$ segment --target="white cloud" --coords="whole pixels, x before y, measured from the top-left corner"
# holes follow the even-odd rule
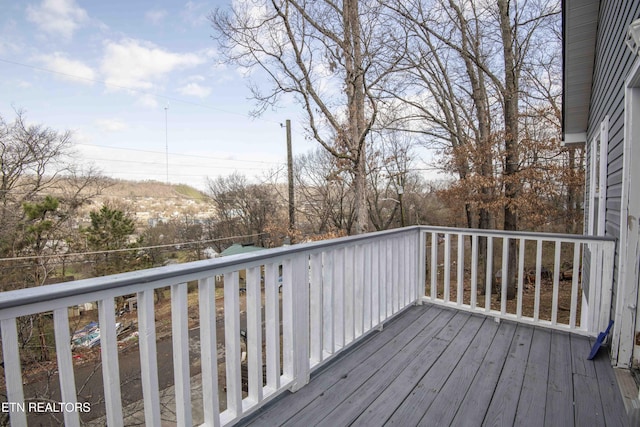
[[[156,25],[160,24],[168,14],[169,13],[165,10],[148,10],[145,15],[145,19]]]
[[[207,16],[211,12],[211,8],[210,4],[206,2],[202,2],[188,1],[185,5],[185,7],[181,13],[183,22],[184,22],[194,27],[205,25],[208,23]]]
[[[4,54],[11,53],[19,51],[17,45],[8,41],[2,37],[0,40],[0,54]]]
[[[83,24],[88,21],[88,16],[85,10],[76,5],[75,0],[43,0],[41,4],[37,5],[28,5],[26,11],[27,15],[27,19],[35,24],[43,31],[52,35],[60,36],[67,40],[71,38],[76,30]]]
[[[201,98],[205,98],[210,95],[212,90],[210,87],[204,86],[194,82],[191,82],[179,88],[179,92],[184,95],[197,97]]]
[[[142,89],[147,90],[152,88],[157,80],[177,69],[194,67],[201,64],[206,60],[201,56],[191,53],[175,53],[165,50],[150,43],[131,39],[125,39],[119,42],[105,42],[105,53],[101,66],[107,84],[133,89]]]
[[[127,125],[123,121],[116,119],[96,119],[96,124],[102,131],[107,132],[117,132],[122,131],[127,129]]]
[[[53,54],[43,55],[37,58],[41,62],[49,69],[58,73],[61,78],[72,81],[92,85],[95,78],[95,73],[93,69],[80,61],[67,58],[63,53],[55,52]]]
[[[144,94],[140,96],[136,102],[136,105],[142,106],[143,107],[155,109],[159,106],[159,104],[157,100],[153,95],[148,94]]]
[[[0,29],[0,55],[11,54],[20,52],[24,50],[21,46],[22,42],[21,41],[20,30],[18,25],[15,20],[11,19],[4,23]]]

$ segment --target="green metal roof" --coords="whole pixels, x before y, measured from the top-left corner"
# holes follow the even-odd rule
[[[241,244],[235,243],[220,253],[220,256],[225,256],[241,254],[258,251],[266,249],[265,248],[260,247],[249,244]]]

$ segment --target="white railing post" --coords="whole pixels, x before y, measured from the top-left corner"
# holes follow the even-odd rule
[[[587,330],[592,334],[597,332],[598,324],[599,305],[597,304],[600,291],[596,285],[602,276],[601,266],[600,245],[597,243],[593,243],[589,245],[590,247],[590,266],[588,302],[588,313]]]
[[[574,245],[573,261],[572,280],[571,296],[570,305],[570,316],[569,325],[570,329],[574,329],[576,326],[578,295],[579,278],[580,266],[580,261],[581,249],[582,245],[577,241]]]
[[[380,246],[378,241],[371,244],[371,262],[370,275],[371,281],[370,283],[372,291],[372,304],[371,313],[372,327],[378,327],[381,323],[381,313],[382,289],[381,285],[382,281],[380,273],[382,267],[380,261]]]
[[[24,403],[23,383],[18,341],[17,327],[15,318],[1,320],[0,323],[1,332],[5,380],[7,391],[7,402]],[[26,411],[18,410],[10,411],[10,420],[12,426],[22,427],[27,425]]]
[[[524,285],[524,277],[525,273],[524,268],[524,258],[526,246],[526,240],[523,238],[520,239],[518,258],[518,281],[517,298],[517,302],[516,315],[519,320],[522,316],[523,291]]]
[[[364,268],[365,250],[363,245],[356,245],[354,252],[354,263],[353,286],[353,294],[354,298],[353,302],[354,334],[354,339],[356,339],[364,333],[365,329],[364,322],[365,314],[365,310],[364,310],[366,302],[365,297]]]
[[[456,301],[457,305],[462,305],[464,298],[464,235],[460,233],[457,240],[457,270],[456,274],[457,284],[457,296]]]
[[[189,366],[189,342],[188,319],[187,283],[179,283],[171,286],[172,340],[174,372],[174,383],[176,411],[176,418],[178,426],[189,426],[193,425],[191,412],[191,400]]]
[[[555,325],[557,322],[558,309],[559,291],[560,270],[561,252],[561,241],[557,240],[555,244],[553,279],[552,304],[551,323]]]
[[[506,312],[507,294],[508,288],[509,282],[508,284],[509,273],[508,269],[509,263],[509,243],[510,239],[508,237],[504,237],[503,240],[502,260],[501,271],[501,288],[500,311],[503,316]]]
[[[599,322],[598,331],[602,331],[607,327],[611,314],[612,293],[614,274],[614,266],[615,242],[602,242],[600,247],[602,252],[601,259],[602,265],[601,286],[601,294]]]
[[[215,285],[215,281],[213,277],[208,277],[205,279],[201,279],[198,284],[199,304],[200,328],[201,367],[202,373],[202,389],[204,420],[205,425],[213,427],[220,427],[219,410],[218,381],[218,372],[216,328]]]
[[[285,346],[286,351],[289,355],[285,360],[285,369],[293,380],[290,389],[293,393],[300,389],[309,382],[310,374],[309,329],[309,269],[308,256],[304,254],[299,254],[292,259],[285,260],[283,267],[284,272],[291,278],[289,282],[290,291],[285,293],[286,299],[283,309],[284,323],[291,323],[287,330],[289,337]]]
[[[486,264],[485,287],[485,311],[488,312],[491,310],[491,300],[493,281],[493,236],[487,236]]]
[[[479,262],[478,249],[478,243],[479,239],[477,234],[473,234],[471,243],[472,247],[471,266],[471,290],[470,303],[471,309],[475,309],[477,304],[478,278],[478,266]]]
[[[243,414],[242,399],[241,370],[240,322],[239,307],[239,271],[234,271],[224,274],[224,311],[225,333],[225,351],[226,373],[227,397],[227,409],[232,417],[239,417]]]
[[[161,421],[160,414],[159,391],[159,387],[157,363],[157,353],[155,323],[154,300],[154,290],[145,290],[137,293],[138,315],[139,343],[141,370],[141,378],[143,393],[145,419],[146,425],[158,425]]]
[[[534,313],[533,318],[535,322],[539,320],[540,305],[541,289],[542,253],[542,240],[538,239],[536,243],[536,261],[535,286]]]
[[[272,262],[265,266],[265,325],[267,376],[267,386],[275,392],[280,388],[281,369],[280,350],[280,315],[279,288],[282,283],[278,284],[278,265]]]
[[[417,240],[418,249],[416,252],[417,270],[416,293],[417,303],[422,304],[423,299],[426,295],[426,233],[418,229]]]
[[[352,246],[345,247],[343,252],[344,256],[344,279],[342,284],[343,288],[344,302],[344,335],[345,345],[347,345],[354,340],[355,332],[354,322],[355,318],[354,307],[355,307],[354,284],[354,256],[355,248]]]
[[[364,302],[363,325],[364,331],[369,331],[372,327],[373,323],[373,283],[372,276],[372,245],[368,243],[364,246],[363,273],[364,297]]]
[[[438,270],[438,233],[432,231],[431,236],[431,257],[430,262],[431,272],[430,295],[430,299],[434,301],[437,299],[437,292]]]
[[[405,307],[412,302],[413,292],[414,286],[412,286],[414,279],[414,270],[411,269],[411,265],[412,257],[410,256],[412,247],[409,244],[409,234],[404,234],[401,241],[402,253],[401,264],[402,272],[402,276],[403,296],[402,307]]]
[[[103,377],[105,396],[105,404],[107,415],[107,422],[109,426],[123,426],[123,417],[121,396],[119,364],[117,342],[115,319],[115,306],[113,298],[106,298],[98,302],[102,363]]]
[[[322,282],[323,286],[322,315],[323,319],[322,324],[323,346],[323,351],[330,355],[335,353],[335,320],[336,316],[335,311],[335,282],[333,279],[335,278],[334,267],[335,251],[322,252],[323,266]]]
[[[321,362],[323,358],[323,288],[322,253],[312,253],[310,259],[311,264],[310,287],[310,355],[313,365]]]
[[[248,382],[248,396],[252,403],[256,405],[262,401],[263,397],[263,368],[262,345],[262,328],[261,287],[260,278],[261,274],[260,267],[251,267],[246,270],[246,322],[247,360]]]
[[[71,351],[71,343],[69,329],[69,317],[67,308],[54,309],[54,323],[56,350],[61,392],[61,398],[62,402],[75,404],[77,400],[76,390]],[[80,426],[80,420],[78,411],[64,411],[64,422],[65,426]]]
[[[345,283],[345,248],[339,248],[333,251],[334,269],[333,285],[334,335],[334,348],[337,350],[344,348],[346,341],[345,337],[346,321],[345,313],[346,309],[345,298],[346,300]]]
[[[386,310],[385,320],[394,314],[395,295],[394,292],[395,287],[394,280],[394,274],[393,261],[394,257],[393,248],[393,240],[390,238],[384,238],[384,245],[386,249],[386,254],[383,261],[385,265],[386,306]]]
[[[444,301],[449,303],[450,299],[450,291],[451,253],[451,243],[450,245],[451,238],[451,234],[447,232],[444,236],[444,263],[443,267],[444,271]]]

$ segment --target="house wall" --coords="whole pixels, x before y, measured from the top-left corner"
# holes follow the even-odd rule
[[[603,0],[601,4],[594,66],[594,76],[587,134],[589,143],[597,136],[602,122],[609,115],[607,167],[607,176],[605,230],[606,235],[620,237],[620,215],[622,188],[625,88],[625,82],[635,59],[625,43],[628,26],[632,21],[640,16],[640,0]],[[588,200],[591,177],[587,175],[585,215],[588,216]],[[616,254],[616,261],[614,279],[618,277],[618,254]],[[612,301],[616,302],[617,286],[614,282],[613,296]],[[587,144],[587,161],[590,162],[591,147]],[[611,315],[615,317],[615,305]],[[584,224],[589,222],[587,217]]]

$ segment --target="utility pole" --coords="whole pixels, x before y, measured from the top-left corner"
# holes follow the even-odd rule
[[[404,188],[403,186],[399,186],[397,191],[400,210],[401,223],[401,227],[405,227],[405,217],[404,213],[403,200]]]
[[[168,145],[168,104],[166,105],[164,109],[165,109],[165,141],[166,163],[166,184],[169,184],[169,166]]]
[[[288,204],[289,210],[289,230],[293,230],[295,225],[295,213],[294,194],[293,171],[292,143],[291,138],[291,121],[287,119],[286,124],[287,155],[288,175],[288,180],[289,200]]]

